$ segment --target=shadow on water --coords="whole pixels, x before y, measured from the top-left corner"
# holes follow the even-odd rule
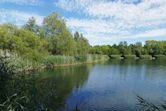
[[[13,71],[14,70],[12,66],[8,66],[8,62],[4,62],[2,58],[0,61],[0,111],[87,111],[92,110],[99,111],[133,111],[136,101],[141,109],[140,111],[165,111],[166,105],[163,101],[160,106],[160,99],[156,99],[162,97],[160,95],[160,94],[164,97],[163,93],[165,84],[164,80],[165,65],[166,67],[165,61],[154,61],[148,60],[144,61],[136,60],[137,61],[129,60],[111,60],[110,63],[97,64],[92,67],[90,65],[86,65],[71,67],[65,67],[59,68],[52,70],[48,70],[29,75],[21,74],[23,75],[15,75]],[[142,97],[138,96],[135,98],[134,92],[138,92]],[[146,98],[151,98],[154,103],[148,102],[149,100]],[[154,72],[158,72],[156,76]],[[152,98],[157,95],[156,98]],[[147,99],[141,98],[143,97]]]
[[[29,75],[23,75],[25,74],[19,75],[6,75],[12,73],[7,66],[3,67],[4,63],[2,64],[1,62],[0,69],[0,111],[57,111],[62,110],[66,100],[70,94],[71,94],[74,89],[74,88],[78,88],[82,86],[86,81],[88,77],[89,72],[89,68],[86,66],[81,66],[61,69],[47,71],[46,75],[44,71],[37,74]]]

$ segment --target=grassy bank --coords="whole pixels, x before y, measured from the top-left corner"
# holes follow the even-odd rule
[[[165,58],[166,60],[166,56],[162,55],[157,55],[154,57],[153,57],[150,55],[140,55],[140,57],[138,57],[135,55],[123,55],[125,56],[117,55],[110,55],[110,57],[109,55],[110,59],[133,59],[131,60],[140,59],[144,59],[142,60],[146,59],[144,60],[148,59],[146,60],[159,59],[164,59]]]
[[[105,61],[109,59],[110,58],[106,55],[92,55],[76,56],[65,56],[59,55],[53,56],[55,55],[52,55],[48,56],[42,60],[40,61],[31,61],[23,59],[20,57],[12,57],[10,60],[10,64],[12,64],[16,66],[18,72],[27,71],[40,70],[38,69],[50,68],[64,66],[77,65],[82,64],[97,63],[95,62]]]

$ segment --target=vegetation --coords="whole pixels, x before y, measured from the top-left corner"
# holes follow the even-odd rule
[[[138,102],[139,102],[138,105],[141,106],[142,111],[166,111],[166,103],[160,104],[161,105],[156,105],[147,101],[143,98],[139,96],[137,96]]]
[[[120,42],[117,46],[116,44],[112,45],[93,46],[90,50],[90,53],[95,54],[103,54],[108,55],[112,58],[119,58],[118,56],[120,55],[121,57],[128,58],[133,58],[134,60],[135,56],[140,58],[143,59],[152,59],[152,57],[155,57],[157,59],[165,59],[166,57],[166,41],[159,41],[149,40],[148,42],[147,40],[143,46],[141,42],[138,42],[134,44],[127,44],[127,42]]]
[[[77,32],[73,34],[70,32],[66,25],[65,21],[59,14],[55,12],[44,18],[43,23],[41,26],[37,25],[34,17],[30,18],[24,26],[20,27],[18,27],[12,24],[1,24],[0,27],[0,55],[4,57],[8,57],[12,58],[10,62],[20,68],[19,69],[19,70],[26,69],[30,69],[42,67],[45,65],[52,64],[56,65],[61,64],[67,64],[85,62],[92,62],[92,60],[96,61],[98,59],[102,60],[100,58],[95,56],[96,55],[89,55],[90,45],[87,39],[81,33]]]
[[[124,58],[127,59],[136,59],[136,55],[124,55]]]
[[[40,73],[40,77],[37,75],[32,74],[27,75],[23,74],[17,75],[13,72],[14,70],[12,64],[11,66],[9,61],[8,63],[9,58],[4,58],[0,59],[0,111],[53,111],[58,110],[58,111],[63,107],[65,107],[65,102],[69,95],[71,94],[75,87],[79,87],[83,86],[84,82],[87,81],[89,72],[89,67],[85,65],[86,66],[81,66],[68,68],[64,70],[58,69],[55,71],[51,70],[48,75],[45,75],[45,72],[38,72]]]
[[[59,14],[55,12],[44,18],[43,22],[40,26],[36,24],[35,18],[30,18],[24,26],[18,27],[12,24],[4,24],[0,25],[0,55],[5,57],[8,56],[12,57],[13,59],[12,63],[17,65],[19,67],[27,69],[37,68],[52,64],[52,65],[67,64],[90,62],[101,60],[102,56],[100,55],[108,55],[104,58],[108,60],[108,56],[114,59],[119,59],[123,58],[128,59],[134,59],[138,58],[143,59],[152,59],[152,57],[158,59],[166,59],[166,41],[148,41],[143,45],[139,42],[133,44],[129,44],[126,42],[121,42],[117,45],[115,44],[113,45],[91,46],[86,38],[80,33],[76,31],[73,35],[67,27],[64,19]]]

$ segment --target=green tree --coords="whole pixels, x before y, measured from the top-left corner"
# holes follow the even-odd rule
[[[54,12],[54,13],[51,14],[45,18],[44,19],[43,25],[44,25],[45,34],[45,38],[48,38],[49,46],[49,50],[52,54],[69,55],[73,55],[75,52],[75,42],[73,37],[72,36],[72,35],[67,28],[65,21],[60,15]]]
[[[79,32],[75,32],[74,37],[74,39],[76,43],[76,54],[80,55],[84,55],[88,53],[90,48],[90,45],[88,41],[85,37],[82,36],[84,35],[77,33]]]

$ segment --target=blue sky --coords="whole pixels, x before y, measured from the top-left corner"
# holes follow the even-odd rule
[[[76,31],[83,33],[85,37],[89,40],[90,44],[94,45],[109,44],[119,43],[121,41],[127,41],[130,43],[136,42],[138,41],[143,42],[147,40],[166,40],[166,0],[0,0],[0,24],[9,22],[21,26],[32,16],[36,18],[37,24],[41,25],[43,18],[53,12],[58,12],[66,19],[66,23],[68,27],[72,33]]]

